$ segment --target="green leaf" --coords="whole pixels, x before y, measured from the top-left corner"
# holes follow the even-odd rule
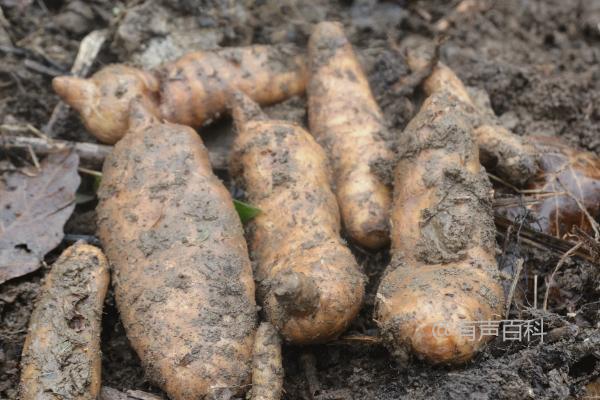
[[[243,224],[245,224],[251,220],[259,214],[262,211],[250,204],[234,199],[233,202],[237,212]]]
[[[103,176],[94,175],[94,186],[93,184],[94,193],[97,193],[99,187],[101,183],[102,177]]]

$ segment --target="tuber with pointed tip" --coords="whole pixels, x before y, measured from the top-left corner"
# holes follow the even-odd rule
[[[87,130],[102,142],[112,144],[116,143],[128,129],[129,117],[129,106],[132,99],[136,99],[144,104],[153,114],[158,115],[158,101],[159,81],[153,74],[120,64],[113,64],[104,68],[88,79],[68,76],[55,77],[52,82],[53,89],[65,102],[78,111]]]
[[[148,378],[175,400],[210,398],[221,398],[226,393],[243,393],[250,382],[252,355],[256,326],[255,286],[241,224],[228,191],[212,171],[207,151],[199,135],[191,128],[158,120],[139,102],[133,100],[128,132],[116,145],[105,161],[97,211],[99,236],[112,266],[116,301],[129,341],[141,360]]]
[[[66,249],[54,264],[47,276],[42,290],[30,319],[28,332],[22,353],[21,368],[20,400],[52,400],[57,398],[79,400],[95,400],[100,393],[101,381],[101,362],[100,339],[103,304],[110,278],[107,260],[98,248],[79,242]]]
[[[231,174],[245,191],[250,202],[263,211],[253,219],[249,227],[249,245],[255,265],[255,277],[258,286],[257,294],[268,319],[279,331],[286,340],[297,344],[322,343],[338,337],[358,313],[363,299],[365,279],[350,251],[340,237],[340,216],[335,196],[330,188],[331,180],[325,153],[309,133],[297,125],[289,122],[268,119],[247,96],[237,92],[232,101],[233,115],[237,132],[231,156]]]
[[[309,130],[328,153],[333,169],[335,188],[344,227],[351,239],[360,245],[370,249],[379,249],[389,243],[389,210],[391,202],[391,193],[382,176],[376,172],[378,166],[391,165],[394,158],[386,143],[386,125],[381,112],[371,92],[368,81],[340,24],[332,22],[322,22],[316,26],[309,40],[309,82],[307,90],[308,100]]]
[[[423,86],[424,91],[427,96],[437,93],[447,92],[452,94],[457,100],[455,105],[456,111],[464,114],[469,120],[474,130],[474,134],[479,147],[481,163],[488,169],[507,181],[519,186],[525,185],[535,174],[538,168],[538,156],[534,147],[527,138],[516,135],[500,125],[489,105],[476,102],[462,82],[454,72],[442,62],[438,62],[434,67],[430,76],[425,79]],[[404,44],[407,48],[407,62],[411,70],[418,71],[427,67],[432,53],[432,43],[415,38],[407,38]]]
[[[427,98],[418,113],[410,122],[399,138],[400,160],[395,170],[394,197],[391,215],[391,263],[381,281],[376,298],[375,319],[380,327],[384,341],[398,359],[404,362],[411,354],[435,364],[456,364],[469,360],[492,336],[481,336],[477,327],[472,338],[464,334],[463,327],[468,332],[469,324],[501,319],[504,305],[503,290],[500,283],[495,257],[495,230],[492,213],[492,189],[484,169],[480,167],[478,152],[470,122],[457,110],[460,99],[448,92],[440,92]]]
[[[294,46],[286,45],[273,46],[253,45],[254,46],[224,48],[212,51],[199,51],[190,53],[175,61],[164,65],[151,73],[123,65],[109,65],[88,79],[72,77],[58,77],[53,80],[53,88],[62,99],[78,111],[87,129],[102,142],[113,144],[120,140],[128,129],[129,102],[134,98],[141,102],[155,115],[174,123],[198,127],[226,110],[227,95],[232,88],[243,91],[260,104],[275,103],[304,92],[306,84],[306,70],[304,58]]]

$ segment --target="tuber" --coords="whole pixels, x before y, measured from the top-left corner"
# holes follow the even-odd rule
[[[101,383],[101,367],[100,336],[103,304],[109,282],[108,262],[100,250],[92,246],[79,242],[66,249],[54,264],[48,275],[30,319],[28,332],[23,349],[21,364],[20,400],[68,399],[95,400],[99,395]]]
[[[252,386],[252,400],[280,400],[283,389],[283,378],[284,376],[282,364],[281,341],[277,332],[271,324],[267,322],[262,322],[257,330],[253,353]]]
[[[499,209],[500,213],[513,220],[527,212],[534,221],[532,228],[537,229],[544,233],[561,238],[566,234],[571,232],[574,225],[586,232],[593,233],[590,219],[597,220],[600,216],[600,157],[589,152],[579,151],[568,146],[559,139],[554,137],[532,136],[531,141],[540,156],[540,169],[526,187],[532,194],[527,197],[532,201],[524,207],[511,206]]]
[[[388,223],[391,198],[390,190],[376,170],[378,166],[389,165],[393,162],[393,155],[386,142],[386,125],[381,112],[372,94],[366,77],[340,24],[332,22],[322,22],[317,25],[309,39],[309,81],[307,90],[308,98],[309,130],[329,154],[333,170],[335,189],[345,229],[353,241],[369,249],[377,249],[389,243],[389,228]]]
[[[495,231],[492,213],[492,188],[484,169],[480,167],[478,153],[470,123],[460,112],[459,98],[447,91],[434,94],[425,100],[419,112],[410,122],[399,138],[400,158],[395,170],[394,193],[391,214],[391,262],[381,281],[376,298],[375,318],[381,330],[384,341],[398,359],[405,361],[411,353],[434,364],[452,364],[468,361],[492,336],[482,336],[475,325],[479,322],[500,319],[504,310],[503,292],[495,259]],[[474,329],[472,337],[463,334],[470,326]]]
[[[522,186],[536,174],[538,166],[538,161],[535,149],[527,139],[514,134],[499,124],[490,106],[476,101],[455,73],[449,67],[438,61],[431,74],[423,83],[424,93],[429,96],[435,93],[448,92],[455,96],[457,103],[455,107],[457,111],[463,113],[471,122],[479,149],[481,163],[491,171],[495,172],[502,178],[516,185]],[[418,71],[428,66],[430,56],[431,43],[409,38],[403,44],[408,48],[407,55],[407,61],[411,70]]]
[[[158,71],[161,81],[161,116],[168,120],[197,128],[226,109],[230,89],[239,89],[260,104],[272,104],[304,92],[306,84],[306,69],[303,55],[298,55],[298,51],[295,47],[282,45],[278,46],[252,45],[254,46],[225,48],[210,52],[193,52],[171,64],[167,64]]]
[[[252,204],[256,205],[262,212],[253,219],[249,227],[249,245],[255,266],[255,278],[258,287],[257,294],[269,320],[287,341],[299,344],[326,342],[339,336],[346,328],[359,311],[363,298],[365,279],[350,251],[340,237],[340,216],[335,196],[330,188],[331,181],[325,153],[308,132],[293,123],[268,119],[252,100],[238,92],[232,99],[233,116],[237,130],[231,156],[231,173]]]
[[[52,84],[54,91],[69,105],[79,112],[87,130],[102,142],[112,144],[117,142],[127,130],[129,118],[129,106],[132,99],[137,99],[155,114],[158,114],[158,101],[159,81],[153,74],[120,64],[114,64],[104,68],[88,79],[68,76],[57,77],[53,79]]]
[[[102,142],[113,144],[122,138],[128,128],[129,103],[134,98],[144,103],[147,109],[171,122],[196,127],[217,116],[226,109],[227,94],[231,88],[242,90],[261,104],[274,103],[303,92],[306,84],[306,68],[302,57],[295,47],[286,45],[275,46],[253,45],[253,46],[193,52],[176,61],[162,66],[152,73],[121,65],[109,65],[88,79],[64,76],[53,79],[53,88],[60,97],[79,112],[87,129]]]
[[[250,382],[251,358],[256,326],[255,286],[242,227],[228,191],[212,171],[207,151],[197,133],[191,128],[166,122],[160,122],[139,102],[133,100],[128,133],[116,145],[105,161],[101,186],[99,190],[98,233],[113,268],[116,302],[130,343],[139,356],[149,379],[175,400],[219,397],[226,393],[243,393]]]

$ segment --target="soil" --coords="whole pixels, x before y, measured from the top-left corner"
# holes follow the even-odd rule
[[[418,108],[418,93],[407,87],[399,89],[393,85],[410,74],[400,47],[403,39],[416,34],[431,38],[444,36],[440,57],[469,85],[488,92],[493,110],[503,125],[519,134],[557,136],[578,147],[600,155],[600,2],[593,0],[568,1],[548,0],[465,1],[476,5],[460,13],[459,1],[289,0],[285,1],[215,0],[138,0],[126,2],[62,0],[0,0],[0,123],[3,127],[32,125],[43,129],[58,101],[50,86],[51,76],[68,73],[82,38],[93,29],[109,28],[111,38],[95,62],[92,72],[113,61],[150,67],[172,59],[192,49],[258,43],[292,42],[303,47],[314,23],[324,19],[341,20],[367,72],[373,90],[394,136],[400,133]],[[369,278],[366,304],[345,338],[324,346],[284,347],[285,399],[534,399],[584,398],[586,385],[600,376],[600,274],[598,266],[575,258],[564,263],[549,293],[548,311],[541,311],[547,279],[559,260],[550,252],[534,250],[513,235],[508,240],[498,235],[498,260],[509,285],[517,257],[526,260],[509,317],[521,319],[544,318],[544,344],[538,340],[515,342],[495,340],[472,362],[459,368],[433,367],[415,360],[399,366],[375,338],[378,334],[372,316],[375,290],[389,258],[386,250],[373,254],[358,248],[352,249]],[[0,398],[16,399],[20,356],[30,314],[48,267],[0,285]],[[135,389],[161,393],[149,384],[125,336],[111,290],[106,301],[102,324],[103,384],[120,390]],[[49,266],[74,235],[94,235],[95,201],[79,203],[66,228],[67,239],[45,259]],[[60,139],[92,142],[75,113],[69,110],[47,134]],[[305,99],[296,98],[266,110],[272,115],[306,123]],[[221,121],[200,131],[210,143],[228,144],[230,140],[215,140],[215,132],[231,135],[230,121]],[[1,169],[28,163],[26,154],[0,148]],[[93,188],[93,179],[85,175],[81,190]],[[533,282],[537,275],[539,283],[535,300]],[[226,171],[218,174],[230,184]]]

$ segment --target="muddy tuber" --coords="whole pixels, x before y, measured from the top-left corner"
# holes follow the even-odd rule
[[[63,252],[48,274],[40,295],[30,319],[29,327],[23,350],[21,364],[21,383],[20,400],[51,400],[56,398],[86,400],[95,400],[100,393],[101,381],[101,365],[100,336],[103,305],[109,282],[109,271],[106,259],[102,252],[95,247],[81,243],[76,243]]]
[[[139,356],[149,379],[175,400],[209,398],[245,392],[250,381],[252,356],[256,325],[255,287],[241,223],[235,210],[229,193],[212,171],[207,152],[198,134],[191,128],[157,120],[141,103],[133,101],[128,132],[105,161],[97,211],[100,238],[113,268],[113,277],[117,306],[130,343]]]
[[[270,104],[304,92],[306,84],[306,73],[304,59],[295,47],[287,45],[274,46],[254,45],[253,46],[225,48],[212,51],[200,51],[191,53],[178,60],[160,67],[156,71],[146,72],[123,65],[109,65],[88,79],[64,76],[55,78],[52,87],[60,97],[79,112],[87,129],[102,142],[113,144],[120,140],[128,129],[128,112],[131,99],[136,98],[155,114],[171,122],[198,127],[226,110],[227,95],[232,88],[243,91],[260,104]]]
[[[483,104],[475,99],[454,72],[445,64],[438,62],[433,68],[431,75],[424,80],[423,85],[424,92],[428,96],[437,93],[449,92],[457,99],[456,111],[462,113],[471,122],[479,149],[480,162],[488,169],[494,172],[504,179],[516,185],[522,186],[534,176],[538,167],[538,156],[534,148],[528,139],[514,134],[499,124],[489,104]],[[407,38],[403,44],[407,49],[407,62],[412,71],[420,71],[427,66],[431,57],[431,42],[423,41],[418,38]]]
[[[330,188],[331,181],[325,153],[308,132],[293,123],[268,119],[248,97],[238,93],[233,99],[233,114],[237,132],[231,157],[231,174],[244,190],[250,202],[262,210],[249,226],[249,245],[255,264],[255,276],[258,286],[257,294],[269,320],[288,341],[300,344],[325,342],[340,336],[359,311],[363,298],[365,279],[352,254],[340,237],[340,216],[335,196]]]
[[[388,223],[391,200],[390,190],[376,170],[378,166],[391,164],[394,156],[387,145],[386,125],[381,112],[371,92],[368,81],[340,24],[332,22],[322,22],[316,26],[309,40],[309,81],[307,89],[308,99],[309,129],[330,156],[334,177],[335,189],[345,230],[353,241],[369,249],[379,249],[389,242],[389,228]]]
[[[478,322],[501,319],[504,301],[495,258],[495,233],[492,212],[492,188],[484,169],[480,167],[478,153],[470,123],[457,111],[459,99],[449,92],[440,92],[427,98],[416,116],[410,122],[399,139],[400,159],[395,171],[394,194],[391,216],[391,262],[382,279],[376,297],[375,319],[380,327],[384,341],[398,359],[405,360],[411,353],[434,364],[453,364],[468,361],[492,336],[482,336],[476,327],[472,338],[463,334],[463,328]]]

